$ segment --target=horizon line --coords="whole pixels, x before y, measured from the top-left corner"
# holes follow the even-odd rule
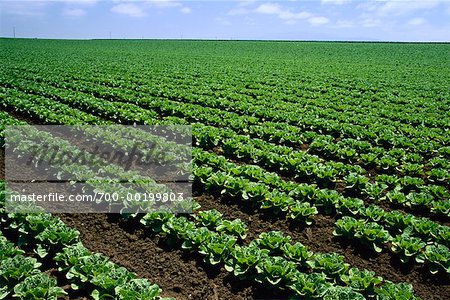
[[[17,39],[24,40],[45,40],[78,41],[125,41],[129,40],[150,41],[158,41],[156,40],[165,41],[232,41],[240,42],[238,41],[273,42],[333,42],[340,43],[338,42],[347,43],[407,43],[430,44],[450,44],[450,41],[409,41],[387,40],[363,40],[365,39],[357,40],[338,40],[300,39],[247,39],[243,38],[239,39],[213,38],[57,38],[35,37],[18,37],[0,36],[0,39],[8,39],[13,40]]]

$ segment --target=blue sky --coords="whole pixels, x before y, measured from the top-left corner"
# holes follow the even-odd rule
[[[17,1],[8,1],[0,0],[0,37],[12,37],[14,26],[18,37],[89,39],[94,38],[109,38],[111,32],[112,38],[187,38],[220,39],[265,39],[298,40],[331,40],[450,41],[450,0],[428,0],[416,1],[402,0],[364,1],[360,0],[272,1],[213,1],[174,1],[167,0],[153,1],[119,0],[101,1],[97,0]]]

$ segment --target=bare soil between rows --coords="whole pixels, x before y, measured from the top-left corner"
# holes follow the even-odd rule
[[[432,276],[427,269],[416,264],[404,265],[400,262],[397,256],[386,251],[380,254],[375,253],[356,241],[348,241],[334,237],[332,233],[335,228],[335,217],[323,215],[316,215],[314,225],[307,227],[274,215],[270,213],[252,209],[248,202],[222,197],[218,199],[207,195],[203,195],[197,198],[203,209],[216,209],[224,214],[224,218],[241,218],[249,227],[248,241],[256,238],[259,233],[274,230],[280,230],[286,235],[291,236],[294,242],[301,242],[315,252],[336,252],[345,256],[347,262],[351,265],[362,269],[364,268],[374,271],[385,279],[395,282],[407,282],[413,285],[417,295],[424,299],[450,299],[450,278],[442,276]]]
[[[159,285],[163,291],[163,295],[183,299],[234,299],[287,299],[287,295],[271,287],[248,281],[241,281],[218,266],[210,266],[204,263],[201,256],[181,250],[179,245],[169,245],[164,238],[150,234],[137,222],[120,218],[116,215],[96,214],[64,214],[59,216],[69,225],[81,231],[81,238],[86,247],[93,251],[103,253],[119,264]],[[298,241],[308,246],[315,252],[336,252],[345,256],[348,263],[356,267],[375,271],[377,275],[395,282],[407,282],[412,284],[417,295],[426,300],[450,300],[450,281],[448,277],[434,277],[423,267],[416,265],[402,265],[395,256],[389,253],[375,254],[357,243],[347,242],[333,237],[332,232],[334,228],[335,218],[331,216],[317,215],[313,226],[305,227],[286,220],[269,212],[265,213],[253,208],[248,202],[222,197],[217,198],[197,193],[196,200],[202,205],[202,209],[216,209],[224,214],[224,218],[241,218],[249,227],[248,241],[256,238],[259,233],[274,230],[279,230],[292,237],[294,241]],[[0,177],[4,179],[4,148],[0,152]],[[40,124],[36,120],[21,118],[31,123]]]
[[[287,299],[287,295],[274,289],[267,288],[257,283],[249,281],[241,281],[220,267],[213,267],[205,264],[199,255],[181,250],[178,245],[169,245],[163,238],[153,235],[133,220],[122,219],[116,215],[96,214],[68,214],[60,216],[64,222],[80,231],[82,240],[85,246],[93,251],[104,253],[114,262],[119,264],[136,273],[140,277],[148,278],[152,282],[158,284],[163,290],[162,295],[182,299],[206,299],[210,300],[227,299]]]
[[[239,280],[220,267],[205,264],[200,255],[181,250],[180,245],[169,245],[164,238],[153,235],[133,220],[122,219],[116,215],[94,214],[68,214],[60,216],[67,224],[78,229],[81,233],[82,240],[86,247],[93,251],[101,252],[109,256],[111,260],[135,272],[141,277],[147,278],[161,287],[164,295],[182,299],[287,299],[288,295],[273,288],[269,288],[253,282]],[[415,265],[404,266],[390,253],[375,254],[357,243],[345,242],[333,237],[334,217],[318,215],[314,225],[306,228],[276,216],[255,210],[245,202],[237,203],[236,199],[222,198],[215,198],[209,195],[197,195],[196,200],[202,205],[202,209],[216,209],[224,214],[224,218],[241,218],[249,227],[248,241],[257,237],[259,233],[274,230],[280,230],[292,237],[294,241],[298,241],[308,246],[315,252],[336,252],[345,256],[347,262],[356,267],[375,271],[377,275],[395,282],[407,282],[412,284],[417,295],[426,300],[450,300],[450,282],[448,278],[430,276],[426,268]]]

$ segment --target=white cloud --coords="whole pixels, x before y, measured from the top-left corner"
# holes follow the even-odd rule
[[[137,0],[112,0],[117,4],[111,8],[111,12],[127,15],[131,17],[143,17],[147,15],[150,9],[155,9],[159,12],[164,9],[179,8],[179,13],[188,14],[193,10],[190,7],[184,6],[179,2],[171,0],[159,0],[155,1]]]
[[[57,0],[54,2],[62,2],[70,5],[85,6],[95,6],[98,2],[100,0],[61,0],[57,1]]]
[[[341,5],[346,4],[351,2],[351,0],[321,0],[321,3],[324,4]]]
[[[385,0],[383,1],[376,1],[361,3],[358,8],[372,13],[379,17],[390,17],[394,16],[405,15],[418,11],[429,10],[437,7],[442,1],[436,0],[423,0],[417,1],[395,0]]]
[[[72,9],[65,9],[63,10],[63,14],[64,16],[76,18],[85,16],[86,15],[86,11],[82,9],[76,8]]]
[[[409,19],[408,25],[416,26],[425,24],[426,22],[427,21],[423,18],[414,18],[410,20]]]
[[[323,16],[316,16],[309,12],[305,11],[293,11],[277,3],[263,3],[256,7],[255,9],[251,10],[246,7],[238,7],[233,9],[228,12],[228,15],[241,15],[253,13],[264,14],[269,15],[273,15],[284,21],[284,23],[289,25],[296,24],[300,20],[306,20],[310,24],[314,26],[324,25],[330,22],[330,20]]]
[[[192,9],[189,7],[184,7],[180,9],[180,12],[186,14],[188,14],[192,12]]]
[[[50,2],[37,2],[15,1],[0,1],[0,16],[4,14],[8,15],[12,15],[22,17],[34,17],[41,16],[45,15],[45,9]]]
[[[330,20],[328,18],[321,16],[316,16],[308,19],[308,21],[311,25],[316,26],[323,25],[329,23]]]
[[[306,12],[293,13],[288,11],[284,11],[286,12],[283,12],[278,15],[281,19],[288,20],[293,20],[304,19],[310,17],[311,15],[310,13]]]
[[[268,14],[275,15],[279,18],[283,20],[288,24],[293,24],[298,20],[304,19],[308,18],[312,16],[309,12],[293,12],[289,10],[284,8],[278,4],[270,3],[264,3],[257,7],[254,11],[257,13],[264,14]]]
[[[62,15],[69,17],[79,17],[83,16],[87,13],[85,9],[95,6],[99,0],[54,0],[50,1],[46,0],[36,0],[34,1],[30,0],[2,1],[0,0],[0,15],[11,15],[19,17],[42,17],[47,15],[48,8],[57,4],[61,7],[62,5]]]
[[[171,0],[158,0],[156,1],[144,1],[146,2],[151,6],[159,8],[167,8],[180,7],[183,5],[179,2],[178,2]],[[143,0],[138,0],[141,1]]]
[[[113,6],[111,9],[112,12],[125,15],[132,17],[142,17],[147,15],[142,7],[132,3],[123,3]]]
[[[436,1],[407,1],[409,2],[403,1],[389,1],[381,6],[378,11],[378,14],[386,16],[397,15],[402,15],[410,13],[419,10],[429,9],[435,7],[440,3]]]
[[[251,13],[251,10],[247,9],[248,8],[239,7],[238,8],[234,8],[227,12],[229,13],[226,14],[231,15],[242,15]]]
[[[374,1],[366,1],[368,2],[363,2],[358,4],[356,7],[358,9],[365,11],[373,12],[374,11],[379,7],[379,3]]]
[[[380,0],[378,1],[368,1],[357,5],[357,9],[362,11],[358,19],[357,24],[363,27],[375,27],[388,29],[388,27],[397,26],[404,24],[411,26],[418,26],[426,23],[425,19],[416,15],[421,14],[434,13],[434,11],[441,10],[445,7],[443,3],[448,3],[448,0],[418,0],[414,1],[406,0]]]
[[[264,3],[257,7],[255,11],[259,13],[268,14],[278,14],[282,12],[282,9],[280,5],[272,3]]]

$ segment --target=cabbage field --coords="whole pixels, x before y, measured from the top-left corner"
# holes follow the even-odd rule
[[[301,299],[448,300],[450,296],[450,44],[164,40],[56,40],[0,39],[0,158],[2,162],[0,174],[0,299]],[[15,213],[5,210],[5,130],[12,125],[192,125],[192,175],[194,212],[182,214],[160,211],[143,214],[70,213]],[[69,163],[64,169],[97,190],[117,188],[123,181],[103,185],[94,179],[93,165],[85,168]],[[28,137],[26,147],[38,147],[45,141],[48,146],[62,139],[28,129],[21,133]],[[131,146],[125,138],[115,135],[102,137],[130,152]],[[131,180],[130,173],[119,165],[110,165],[106,171]],[[149,176],[138,181],[164,191],[170,188],[159,184]],[[78,154],[77,143],[64,141],[65,151]],[[95,139],[100,132],[89,132]],[[26,150],[18,146],[14,153]]]

